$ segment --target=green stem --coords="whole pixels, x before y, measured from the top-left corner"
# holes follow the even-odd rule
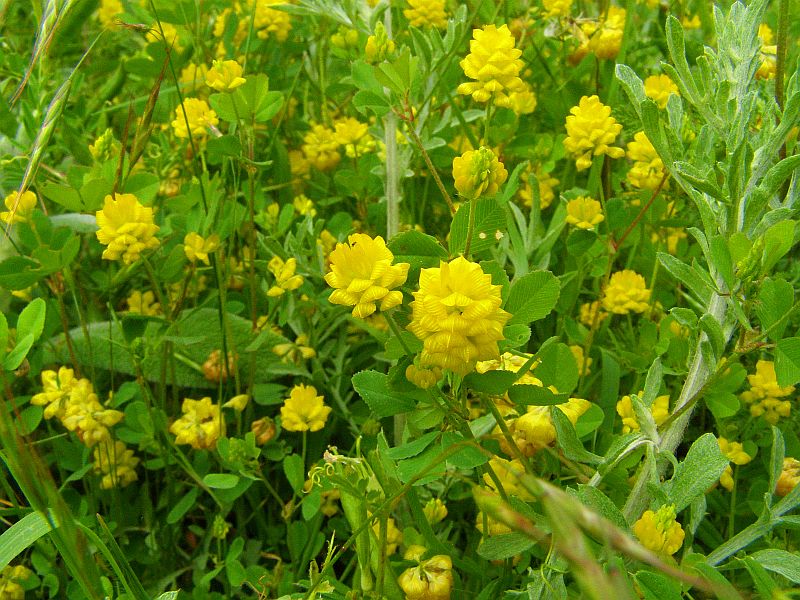
[[[476,208],[475,210],[476,200],[474,199],[469,199],[469,215],[467,235],[464,252],[463,254],[466,259],[470,261],[470,254],[472,238],[474,233],[475,217]]]

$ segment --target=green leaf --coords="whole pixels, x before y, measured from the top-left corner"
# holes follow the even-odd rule
[[[305,470],[302,458],[296,454],[292,454],[285,457],[283,461],[283,470],[294,492],[299,494],[302,490],[305,482]]]
[[[800,382],[800,337],[793,337],[779,340],[775,351],[775,367],[777,382],[779,386],[784,386],[793,385]]]
[[[374,371],[362,371],[352,376],[352,383],[354,388],[364,400],[378,419],[410,411],[416,407],[418,401],[426,396],[423,392],[399,392],[389,389],[387,375]]]
[[[583,445],[579,440],[573,425],[567,416],[557,407],[553,407],[550,411],[551,418],[556,431],[556,436],[559,446],[567,458],[574,461],[591,464],[598,464],[602,462],[603,458],[586,450]]]
[[[390,105],[384,96],[371,91],[358,91],[353,98],[353,104],[358,111],[368,117],[368,111],[370,111],[380,118],[389,113],[390,109]]]
[[[412,441],[396,447],[389,449],[386,453],[389,457],[395,460],[400,460],[416,456],[426,449],[440,434],[440,432],[433,431],[423,435]]]
[[[800,584],[800,556],[794,553],[779,549],[765,549],[752,554],[751,557],[767,570],[775,572],[785,577],[796,584]]]
[[[475,220],[471,246],[470,250],[473,255],[492,247],[496,247],[506,232],[506,223],[505,214],[494,198],[479,199],[475,206]],[[468,229],[469,215],[469,202],[464,202],[458,210],[452,221],[450,232],[449,247],[450,254],[454,256],[463,253],[465,248]]]
[[[769,472],[769,490],[775,490],[777,483],[782,472],[786,449],[783,435],[777,427],[771,425],[773,440],[770,453]]]
[[[441,260],[447,260],[448,256],[446,249],[433,237],[412,229],[392,237],[387,246],[394,255],[394,264],[405,262],[411,264],[410,271],[422,268],[438,267]]]
[[[704,307],[708,305],[713,291],[703,278],[698,274],[696,270],[678,259],[668,254],[659,252],[657,256],[659,260],[673,277],[692,291],[698,299],[702,301]]]
[[[46,302],[41,298],[36,298],[27,305],[20,314],[17,323],[17,336],[23,336],[29,334],[33,336],[34,341],[40,337],[44,326],[46,311]]]
[[[524,552],[534,546],[536,542],[528,536],[521,533],[513,533],[485,537],[477,550],[478,555],[487,560],[503,560],[521,555]]]
[[[546,406],[562,404],[569,400],[569,394],[555,394],[549,389],[539,386],[527,384],[512,385],[508,390],[508,394],[511,401],[520,406]]]
[[[356,88],[363,91],[368,91],[378,95],[383,94],[383,87],[375,76],[374,67],[360,59],[354,61],[351,66],[351,75]]]
[[[34,339],[33,335],[29,333],[20,339],[12,351],[7,354],[3,362],[3,368],[7,371],[15,371],[22,363],[33,345]]]
[[[5,355],[8,341],[8,326],[6,318],[4,314],[0,311],[0,359],[3,359]]]
[[[724,281],[729,290],[733,289],[735,284],[733,263],[730,251],[725,237],[720,235],[714,235],[709,240],[710,253],[713,259],[714,265]]]
[[[645,600],[681,600],[683,596],[680,583],[659,573],[648,571],[640,571],[634,575],[634,578],[644,596]]]
[[[772,578],[762,565],[749,556],[743,558],[742,560],[754,583],[759,596],[763,598],[775,598],[774,594],[779,588]]]
[[[534,374],[542,383],[544,387],[554,386],[559,394],[570,394],[575,388],[579,380],[579,372],[574,356],[567,345],[559,342],[548,346],[542,350],[537,355],[541,362],[536,368]]]
[[[769,228],[764,235],[764,246],[761,264],[761,275],[768,273],[772,268],[792,247],[794,243],[794,234],[796,227],[796,222],[791,220],[777,222]]]
[[[716,437],[710,433],[706,433],[697,439],[690,448],[685,458],[676,468],[672,479],[663,485],[664,492],[668,495],[675,508],[676,512],[683,510],[697,497],[705,493],[717,481],[729,462],[720,450]]]
[[[578,257],[583,255],[590,249],[597,239],[597,235],[594,231],[582,229],[579,228],[572,231],[567,238],[566,245],[568,254]]]
[[[784,318],[791,309],[794,302],[794,294],[792,284],[782,279],[775,279],[768,277],[762,281],[758,291],[758,302],[755,307],[756,312],[762,327],[762,331],[768,331],[768,337],[774,341],[779,341],[789,321]],[[778,324],[783,318],[783,324]]]
[[[210,488],[215,489],[230,489],[235,487],[239,482],[239,476],[234,474],[224,473],[211,473],[206,475],[203,479],[204,484]]]
[[[612,500],[596,487],[588,485],[579,485],[577,489],[574,493],[580,499],[582,503],[591,508],[618,527],[623,530],[628,530],[628,525],[622,513]],[[572,487],[567,489],[572,492]]]
[[[476,392],[494,395],[503,395],[508,389],[517,380],[517,373],[503,370],[494,370],[483,373],[472,372],[465,377],[463,383],[466,387]]]
[[[166,517],[166,522],[169,524],[174,524],[181,520],[186,513],[192,508],[200,492],[200,488],[196,487],[192,487],[178,502],[176,502]]]
[[[440,450],[444,452],[450,449],[455,445],[461,445],[461,449],[448,456],[447,463],[459,469],[473,469],[488,462],[489,458],[485,452],[475,447],[473,441],[465,439],[460,433],[449,431],[443,434],[441,439]],[[472,426],[476,423],[473,421]]]
[[[558,299],[560,291],[560,282],[550,271],[536,271],[523,276],[512,283],[508,299],[504,308],[513,315],[508,322],[509,325],[518,324],[526,325],[545,317],[553,310]]]
[[[41,513],[33,512],[23,517],[4,531],[0,537],[0,572],[15,558],[36,542],[40,538],[52,530],[50,524]]]

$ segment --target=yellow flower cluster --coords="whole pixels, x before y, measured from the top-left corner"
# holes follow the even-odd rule
[[[22,565],[18,565],[14,566],[8,565],[0,571],[0,597],[4,600],[24,600],[25,596],[25,590],[20,583],[25,581],[33,575],[33,571]]]
[[[739,396],[744,402],[750,405],[750,412],[753,417],[763,416],[768,423],[774,425],[783,417],[789,417],[791,410],[791,403],[786,397],[791,395],[795,389],[792,385],[782,387],[777,384],[774,361],[758,360],[756,366],[756,372],[747,376],[750,386],[750,390],[744,392]]]
[[[783,461],[782,471],[776,484],[775,495],[782,497],[788,495],[792,490],[800,484],[800,461],[791,457],[785,457]]]
[[[507,25],[503,25],[499,28],[492,24],[473,31],[473,38],[470,42],[470,53],[459,63],[466,76],[474,81],[460,84],[457,90],[459,94],[470,95],[476,102],[487,102],[492,98],[497,106],[510,107],[510,94],[525,92],[527,88],[519,76],[524,63],[520,58],[523,52],[515,47],[515,40]]]
[[[189,232],[184,239],[184,252],[188,260],[194,264],[198,259],[207,265],[211,264],[208,256],[219,248],[220,240],[219,235],[213,234],[206,239],[194,232]]]
[[[309,346],[309,338],[307,334],[299,334],[296,338],[294,343],[286,343],[276,344],[271,351],[283,359],[284,362],[289,362],[297,364],[305,360],[316,357],[316,352],[313,348]]]
[[[441,29],[447,27],[447,17],[445,9],[445,0],[407,0],[408,8],[404,9],[403,13],[411,26],[425,28],[435,27]]]
[[[37,198],[35,194],[28,189],[20,196],[17,191],[13,191],[5,197],[4,204],[8,211],[0,212],[0,222],[8,224],[26,222],[29,215],[35,207],[37,202]]]
[[[275,283],[267,292],[267,296],[272,297],[282,296],[287,291],[292,291],[298,288],[303,284],[304,280],[301,275],[295,274],[297,263],[296,259],[293,257],[285,261],[278,256],[274,256],[268,263],[268,268],[275,278]]]
[[[272,7],[278,5],[286,4],[285,0],[255,0],[256,4],[254,19],[254,27],[260,39],[266,39],[273,35],[277,41],[282,42],[286,40],[292,27],[290,15],[283,11]]]
[[[503,326],[512,315],[501,309],[501,286],[492,284],[490,274],[484,273],[480,265],[460,256],[447,263],[441,260],[440,267],[421,269],[418,292],[414,292],[415,300],[411,303],[412,319],[407,328],[425,344],[420,357],[420,365],[433,365],[465,375],[474,369],[477,361],[494,359],[499,356],[498,342],[503,339]]]
[[[134,289],[126,300],[127,307],[129,312],[135,314],[140,314],[146,316],[156,316],[163,313],[161,305],[156,300],[154,293],[150,290],[143,292]]]
[[[534,499],[533,495],[524,486],[520,480],[521,476],[525,473],[525,469],[521,461],[516,458],[508,460],[498,456],[494,456],[490,460],[488,464],[494,472],[507,495],[516,497],[525,501],[529,501]],[[496,483],[487,471],[483,476],[484,481],[489,488],[496,492],[498,492]]]
[[[159,23],[153,23],[146,35],[147,42],[155,42],[162,43],[174,49],[175,53],[182,53],[183,47],[180,38],[180,34],[177,27],[173,24],[162,21]]]
[[[579,345],[570,345],[569,348],[575,359],[579,374],[584,377],[590,375],[590,367],[593,361],[592,357],[585,357],[583,347]]]
[[[405,370],[406,378],[412,383],[422,389],[429,389],[441,379],[442,372],[440,367],[428,365],[420,365],[417,358],[414,363],[410,364]]]
[[[340,26],[337,30],[337,32],[330,36],[330,40],[331,44],[336,47],[345,50],[353,49],[358,46],[359,36],[358,31],[355,29],[348,28],[344,26]]]
[[[311,129],[304,137],[304,142],[302,146],[302,151],[307,161],[318,170],[325,171],[332,169],[337,166],[341,159],[341,156],[338,150],[340,144],[337,139],[335,131],[321,124],[314,124]]]
[[[243,70],[241,65],[237,62],[233,60],[214,60],[212,68],[208,70],[205,76],[206,84],[210,87],[219,92],[230,92],[245,83],[247,81],[242,76]]]
[[[433,525],[442,521],[446,518],[448,511],[444,502],[439,498],[430,498],[423,508],[423,512],[428,522]]]
[[[114,194],[113,198],[109,195],[105,196],[103,209],[96,212],[97,223],[99,228],[96,235],[100,243],[107,246],[102,255],[103,259],[110,260],[122,260],[124,264],[128,265],[137,261],[143,251],[158,247],[159,243],[154,234],[160,229],[154,222],[152,208],[143,206],[134,194]]]
[[[601,203],[592,198],[584,196],[580,196],[567,202],[567,211],[566,222],[575,226],[581,229],[594,229],[596,225],[602,222],[605,218],[603,214]]]
[[[642,276],[631,270],[625,269],[612,275],[605,289],[602,301],[602,308],[614,314],[644,313],[648,308],[651,292],[646,286],[646,282]]]
[[[616,405],[617,414],[622,417],[623,427],[623,433],[629,433],[632,431],[639,431],[640,425],[636,417],[633,407],[631,397],[627,395],[621,398]],[[657,397],[650,408],[650,410],[656,425],[660,425],[666,421],[669,416],[669,395],[662,395]],[[638,395],[640,399],[644,396],[641,390]]]
[[[622,42],[626,18],[626,10],[611,4],[608,8],[607,15],[600,23],[589,39],[588,46],[589,50],[595,54],[599,59],[614,59],[619,52]]]
[[[452,166],[455,188],[462,197],[472,200],[477,200],[482,197],[490,197],[496,194],[500,185],[505,182],[508,174],[502,163],[490,148],[482,146],[477,150],[470,150],[458,157],[454,158]]]
[[[425,560],[421,560],[426,551],[425,547],[411,545],[403,556],[407,560],[416,561],[418,565],[405,570],[398,578],[398,584],[405,594],[406,600],[450,600],[453,585],[452,566],[451,558],[446,555],[437,555]]]
[[[365,48],[365,57],[367,61],[373,64],[385,60],[395,52],[395,42],[389,38],[383,23],[379,21],[375,27],[375,33],[368,37]]]
[[[597,94],[589,97],[583,96],[577,106],[571,108],[565,124],[567,136],[564,140],[564,149],[576,159],[576,166],[579,171],[585,170],[591,166],[593,156],[607,155],[612,158],[619,158],[624,156],[624,151],[620,148],[611,145],[622,130],[622,126],[611,115],[611,108],[601,103]]]
[[[95,472],[102,474],[101,489],[111,489],[117,487],[125,487],[138,479],[135,469],[140,461],[124,443],[118,440],[107,440],[95,447],[93,455],[94,461],[93,467]]]
[[[545,11],[545,16],[549,18],[556,17],[560,18],[567,17],[571,14],[573,0],[543,0],[542,4]]]
[[[117,20],[124,11],[123,7],[120,0],[101,0],[97,13],[98,19],[103,27],[107,28],[115,25]]]
[[[191,134],[194,139],[205,139],[208,134],[209,127],[215,127],[220,122],[216,113],[204,100],[196,98],[185,98],[182,104],[179,104],[175,109],[175,118],[171,123],[175,136],[179,138],[189,138]]]
[[[227,380],[230,374],[235,373],[237,368],[238,354],[228,351],[227,361],[223,361],[222,352],[219,348],[210,352],[202,366],[203,375],[206,380],[214,383]]]
[[[89,145],[89,151],[95,161],[101,163],[111,159],[119,155],[120,146],[119,142],[115,139],[111,128],[107,128],[101,135],[97,137],[93,143]]]
[[[169,431],[176,436],[175,443],[189,445],[196,449],[213,449],[216,445],[218,439],[224,432],[224,423],[222,419],[220,406],[211,402],[211,397],[205,397],[199,400],[185,398],[182,404],[182,416],[173,422],[169,427]]]
[[[555,193],[554,188],[561,182],[549,173],[545,172],[539,164],[535,167],[530,166],[521,174],[521,179],[523,184],[520,188],[519,193],[520,198],[526,207],[531,208],[533,201],[533,193],[530,175],[533,173],[538,184],[540,206],[540,210],[544,210],[550,206],[555,197]]]
[[[777,45],[773,44],[773,33],[771,28],[766,24],[759,25],[758,35],[761,41],[760,58],[760,63],[755,75],[759,79],[774,79],[777,67]]]
[[[645,95],[655,101],[658,106],[662,109],[666,107],[670,95],[674,94],[679,96],[679,90],[677,86],[670,77],[664,74],[650,75],[644,81],[644,87]]]
[[[185,86],[186,91],[199,92],[203,83],[206,83],[206,76],[209,70],[205,64],[199,64],[190,62],[182,69],[179,78],[179,82]]]
[[[721,452],[732,462],[737,465],[743,465],[749,463],[753,458],[745,452],[741,443],[728,441],[725,437],[719,437],[718,442]],[[732,467],[729,464],[725,469],[720,477],[720,483],[727,491],[732,491],[734,483]]]
[[[402,543],[403,539],[402,531],[396,525],[395,519],[391,517],[387,519],[386,528],[386,553],[388,557],[397,551],[398,546]],[[376,538],[380,539],[380,523],[377,521],[372,524],[372,530],[376,537]],[[373,516],[369,513],[368,513],[370,518]]]
[[[633,526],[633,531],[643,546],[656,553],[670,556],[676,553],[682,546],[685,534],[681,526],[677,521],[674,506],[670,505],[664,505],[656,511],[647,510]]]
[[[634,141],[628,142],[626,156],[635,163],[628,172],[627,179],[632,186],[638,189],[655,190],[658,186],[664,174],[664,164],[644,132],[640,131],[634,135]],[[668,189],[668,183],[664,182],[664,189]]]
[[[317,394],[316,387],[300,384],[293,387],[288,398],[280,409],[283,429],[290,431],[309,431],[313,432],[322,430],[332,409],[324,404],[323,396]]]
[[[351,117],[347,117],[336,121],[334,124],[336,141],[344,147],[346,156],[350,158],[355,158],[374,151],[376,147],[376,142],[369,134],[368,129],[368,125],[360,122],[356,119]]]
[[[58,372],[51,370],[44,370],[41,374],[43,391],[31,397],[31,404],[45,407],[43,413],[46,420],[55,417],[61,421],[65,428],[76,433],[81,442],[90,447],[110,439],[110,427],[120,422],[124,416],[122,412],[105,408],[100,402],[91,382],[84,378],[76,378],[73,370],[62,366]]]
[[[609,315],[600,308],[601,304],[601,301],[597,300],[595,301],[582,304],[579,310],[579,321],[587,327],[591,328],[595,326],[595,320],[598,324]]]
[[[366,234],[358,233],[349,236],[347,243],[338,243],[329,256],[331,271],[325,275],[325,281],[334,289],[328,300],[334,304],[354,307],[352,313],[355,318],[364,318],[374,313],[379,307],[383,312],[402,304],[403,296],[401,291],[395,289],[405,283],[410,265],[406,263],[392,264],[394,256],[380,236],[373,238]]]
[[[294,197],[292,204],[297,214],[303,216],[309,216],[313,217],[316,216],[317,212],[313,201],[303,194]]]

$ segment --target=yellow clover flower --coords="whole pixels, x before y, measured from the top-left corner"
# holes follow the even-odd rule
[[[198,64],[190,62],[182,69],[179,78],[179,82],[185,86],[187,90],[196,91],[206,80],[206,76],[209,70],[205,64]]]
[[[336,141],[345,148],[346,155],[350,158],[355,158],[374,151],[376,144],[375,140],[368,134],[368,125],[357,120],[351,117],[347,117],[336,121],[334,125]]]
[[[408,560],[414,560],[418,562],[417,566],[406,569],[398,578],[398,585],[403,590],[406,600],[450,600],[453,585],[452,560],[448,555],[436,555],[426,560],[420,560],[426,549],[419,546],[410,546],[404,557]]]
[[[107,246],[102,255],[103,260],[122,260],[124,264],[129,265],[137,261],[143,251],[158,247],[159,242],[155,235],[159,228],[153,221],[153,209],[149,207],[144,207],[133,194],[116,194],[105,196],[103,209],[96,212],[96,217],[99,228],[96,235],[101,244]]]
[[[436,524],[444,520],[448,513],[445,503],[440,498],[430,498],[423,508],[423,512],[428,522],[432,525]]]
[[[788,386],[782,387],[777,384],[774,361],[759,360],[756,365],[756,372],[747,376],[750,386],[750,390],[743,392],[740,396],[743,401],[750,405],[750,412],[752,416],[757,417],[763,416],[768,423],[774,425],[783,417],[789,417],[791,410],[791,402],[786,397],[791,395],[795,390],[794,386]]]
[[[600,309],[601,302],[597,300],[592,302],[583,303],[579,310],[579,321],[587,327],[592,328],[595,324],[595,320],[598,324],[609,315]]]
[[[518,116],[532,113],[535,109],[537,105],[537,99],[536,95],[526,84],[524,92],[512,92],[509,96],[509,108]]]
[[[60,418],[65,428],[76,433],[78,437],[87,447],[91,447],[100,442],[110,440],[110,433],[109,428],[121,421],[124,416],[122,412],[106,408],[100,403],[91,383],[88,379],[79,379],[71,390],[63,413]]]
[[[401,530],[397,526],[394,518],[388,517],[386,525],[386,552],[387,556],[394,554],[397,550],[398,546],[403,542],[403,535]],[[372,524],[372,529],[376,537],[380,540],[380,524],[378,520]]]
[[[33,575],[33,571],[22,565],[11,566],[7,565],[0,573],[0,597],[4,600],[24,600],[26,595],[25,588],[19,583],[27,581]]]
[[[556,17],[561,18],[570,16],[572,8],[573,0],[543,0],[542,4],[545,11],[545,16],[549,18]]]
[[[588,44],[588,49],[601,59],[614,59],[619,52],[621,46],[626,18],[626,13],[625,9],[612,5],[608,7],[607,14],[591,37]]]
[[[288,291],[292,291],[298,288],[303,284],[304,278],[300,275],[295,274],[297,262],[293,256],[284,262],[279,256],[275,256],[268,262],[268,268],[275,277],[276,281],[274,285],[267,291],[267,296],[272,297],[276,297],[281,295]]]
[[[629,433],[632,431],[639,431],[640,425],[636,417],[633,407],[631,397],[627,395],[621,398],[616,405],[617,414],[622,417],[623,427],[623,433]],[[669,395],[662,395],[657,397],[650,408],[650,410],[656,425],[660,425],[666,421],[669,416]],[[637,397],[642,398],[644,392],[640,391]]]
[[[453,176],[456,189],[462,197],[472,200],[477,200],[482,197],[490,197],[496,194],[500,185],[505,182],[508,174],[502,163],[490,148],[482,146],[477,150],[469,150],[453,160]]]
[[[791,457],[784,457],[782,471],[776,484],[775,494],[780,497],[788,495],[800,482],[800,461]]]
[[[134,289],[126,300],[129,312],[135,314],[140,314],[146,316],[156,316],[162,314],[162,307],[156,300],[154,292],[149,290],[142,292]]]
[[[221,418],[220,406],[212,403],[210,396],[198,400],[184,399],[182,406],[182,416],[170,425],[169,431],[176,436],[175,443],[191,445],[194,449],[209,449],[214,448],[224,428]]]
[[[135,470],[140,461],[124,443],[118,440],[107,440],[95,447],[93,454],[93,468],[96,473],[102,474],[101,489],[108,489],[125,487],[139,478]]]
[[[645,95],[655,101],[659,108],[665,108],[667,104],[670,95],[674,94],[679,96],[679,89],[669,76],[664,74],[650,75],[644,81],[644,87]]]
[[[743,465],[749,463],[753,458],[745,452],[741,443],[728,441],[725,437],[719,437],[718,442],[721,452],[732,462],[737,465]],[[734,483],[732,467],[729,464],[725,469],[720,477],[720,484],[729,492],[733,490]]]
[[[580,196],[567,202],[567,211],[566,222],[582,229],[594,229],[596,225],[604,220],[601,203],[591,197]]]
[[[278,42],[282,42],[286,40],[292,27],[290,15],[283,11],[272,7],[278,5],[286,4],[285,0],[257,0],[254,18],[254,26],[260,39],[266,39],[271,36],[274,36]]]
[[[459,63],[465,75],[474,81],[460,84],[457,90],[459,94],[470,95],[477,102],[487,102],[492,97],[497,106],[510,107],[509,94],[516,92],[520,93],[525,91],[526,87],[519,75],[524,63],[521,59],[522,51],[515,48],[515,40],[507,25],[503,25],[499,28],[491,24],[479,29],[473,30],[473,38],[470,42],[470,53]]]
[[[313,432],[322,430],[332,409],[324,404],[323,396],[318,396],[316,387],[300,384],[293,387],[288,398],[280,409],[283,429],[290,431],[309,431]]]
[[[530,456],[547,447],[554,445],[556,441],[556,433],[549,406],[529,406],[524,414],[508,422],[509,429],[517,445],[525,456]],[[556,406],[569,420],[574,426],[580,416],[584,414],[591,406],[591,402],[581,398],[571,398],[566,402]]]
[[[519,196],[526,207],[531,208],[533,203],[533,191],[531,174],[534,174],[535,179],[538,183],[540,210],[545,210],[550,206],[555,198],[555,193],[554,188],[561,182],[549,173],[545,172],[540,164],[533,168],[530,164],[521,175],[522,185],[519,190]]]
[[[440,368],[435,366],[425,366],[417,364],[417,360],[406,368],[405,374],[407,379],[416,386],[422,389],[428,389],[435,385],[441,378],[442,373]]]
[[[115,25],[117,20],[124,10],[120,0],[101,0],[97,13],[98,19],[103,27],[107,28]]]
[[[210,264],[209,255],[218,249],[220,241],[219,235],[213,234],[206,239],[194,232],[189,232],[184,239],[184,252],[188,260],[193,263],[199,260],[208,265]]]
[[[5,197],[4,204],[8,211],[4,212],[0,212],[0,221],[9,225],[14,223],[27,222],[28,217],[35,207],[37,202],[37,197],[32,191],[26,190],[20,196],[17,191],[13,191]]]
[[[646,282],[642,276],[631,270],[625,269],[612,275],[606,287],[602,301],[602,308],[614,314],[644,313],[648,308],[651,292],[646,286]]]
[[[576,166],[579,171],[585,170],[591,166],[593,156],[607,155],[612,158],[620,158],[625,155],[623,149],[611,145],[622,130],[622,126],[611,115],[611,108],[601,103],[597,94],[589,97],[583,96],[580,100],[578,105],[570,109],[571,115],[567,116],[565,125],[568,136],[564,139],[564,147],[566,151],[574,156],[576,160]]]
[[[639,189],[656,190],[664,175],[664,164],[644,132],[640,131],[634,135],[634,141],[628,142],[626,156],[635,163],[628,172],[627,177],[628,182],[634,187]],[[668,189],[668,183],[664,182],[664,189]]]
[[[340,144],[337,140],[334,130],[320,124],[312,125],[312,130],[305,134],[302,149],[303,153],[310,164],[321,171],[326,171],[334,168],[341,161],[341,156],[338,150]]]
[[[685,534],[680,524],[676,520],[674,505],[664,505],[656,511],[647,510],[633,526],[633,531],[643,546],[656,553],[670,556],[676,553],[682,546]]]
[[[312,217],[316,216],[317,212],[314,205],[313,201],[303,194],[294,197],[293,202],[294,208],[298,215],[304,216],[308,215]]]
[[[438,366],[465,375],[475,369],[476,362],[499,358],[498,342],[503,339],[503,327],[512,315],[501,309],[501,286],[491,284],[491,274],[484,273],[480,265],[460,256],[447,263],[441,260],[439,268],[427,268],[420,270],[419,291],[413,293],[415,299],[411,304],[413,318],[407,328],[424,342],[419,364]]]
[[[209,127],[218,125],[219,120],[215,111],[211,109],[205,101],[197,98],[185,98],[182,105],[180,103],[175,109],[175,118],[171,123],[175,135],[179,138],[190,138],[190,132],[192,137],[204,139],[207,136]]]
[[[777,67],[777,46],[773,44],[773,33],[768,24],[760,24],[758,34],[761,42],[760,57],[760,63],[755,75],[759,79],[774,79]]]
[[[206,84],[210,87],[219,92],[227,92],[231,91],[245,83],[246,79],[242,77],[243,70],[241,65],[237,62],[233,60],[214,60],[212,68],[208,70],[205,76]]]
[[[365,48],[365,57],[368,62],[374,64],[385,60],[395,52],[395,42],[387,37],[388,35],[382,22],[379,21],[375,27],[375,33],[368,37]]]
[[[433,27],[441,29],[447,27],[447,17],[445,9],[445,0],[407,0],[408,8],[404,9],[403,14],[408,20],[410,25],[415,27],[426,28]]]
[[[42,371],[41,376],[43,391],[34,395],[31,399],[31,405],[46,406],[43,415],[46,420],[54,416],[61,419],[65,413],[71,392],[82,380],[75,377],[73,369],[61,366],[58,371],[48,370]]]
[[[400,263],[393,265],[394,256],[380,236],[374,238],[362,233],[349,235],[347,243],[338,243],[329,256],[331,271],[325,275],[325,281],[334,289],[329,298],[330,303],[354,307],[352,313],[355,318],[365,318],[378,310],[388,310],[401,304],[403,299],[402,291],[394,289],[404,284],[410,267],[409,263]]]
[[[182,52],[183,48],[180,39],[179,31],[175,25],[162,21],[159,23],[154,23],[150,28],[148,32],[145,36],[148,42],[163,42],[168,46],[173,48],[176,53]]]

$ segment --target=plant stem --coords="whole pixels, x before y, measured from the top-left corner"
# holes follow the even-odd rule
[[[421,140],[415,130],[413,124],[409,123],[407,129],[412,139],[422,154],[423,158],[441,193],[447,203],[452,215],[455,214],[456,210],[451,198],[444,186],[442,181],[437,171],[433,165],[428,154],[423,145]]]
[[[469,199],[469,218],[468,223],[467,236],[463,255],[468,261],[470,258],[471,243],[474,232],[475,218],[475,211],[476,199]]]

